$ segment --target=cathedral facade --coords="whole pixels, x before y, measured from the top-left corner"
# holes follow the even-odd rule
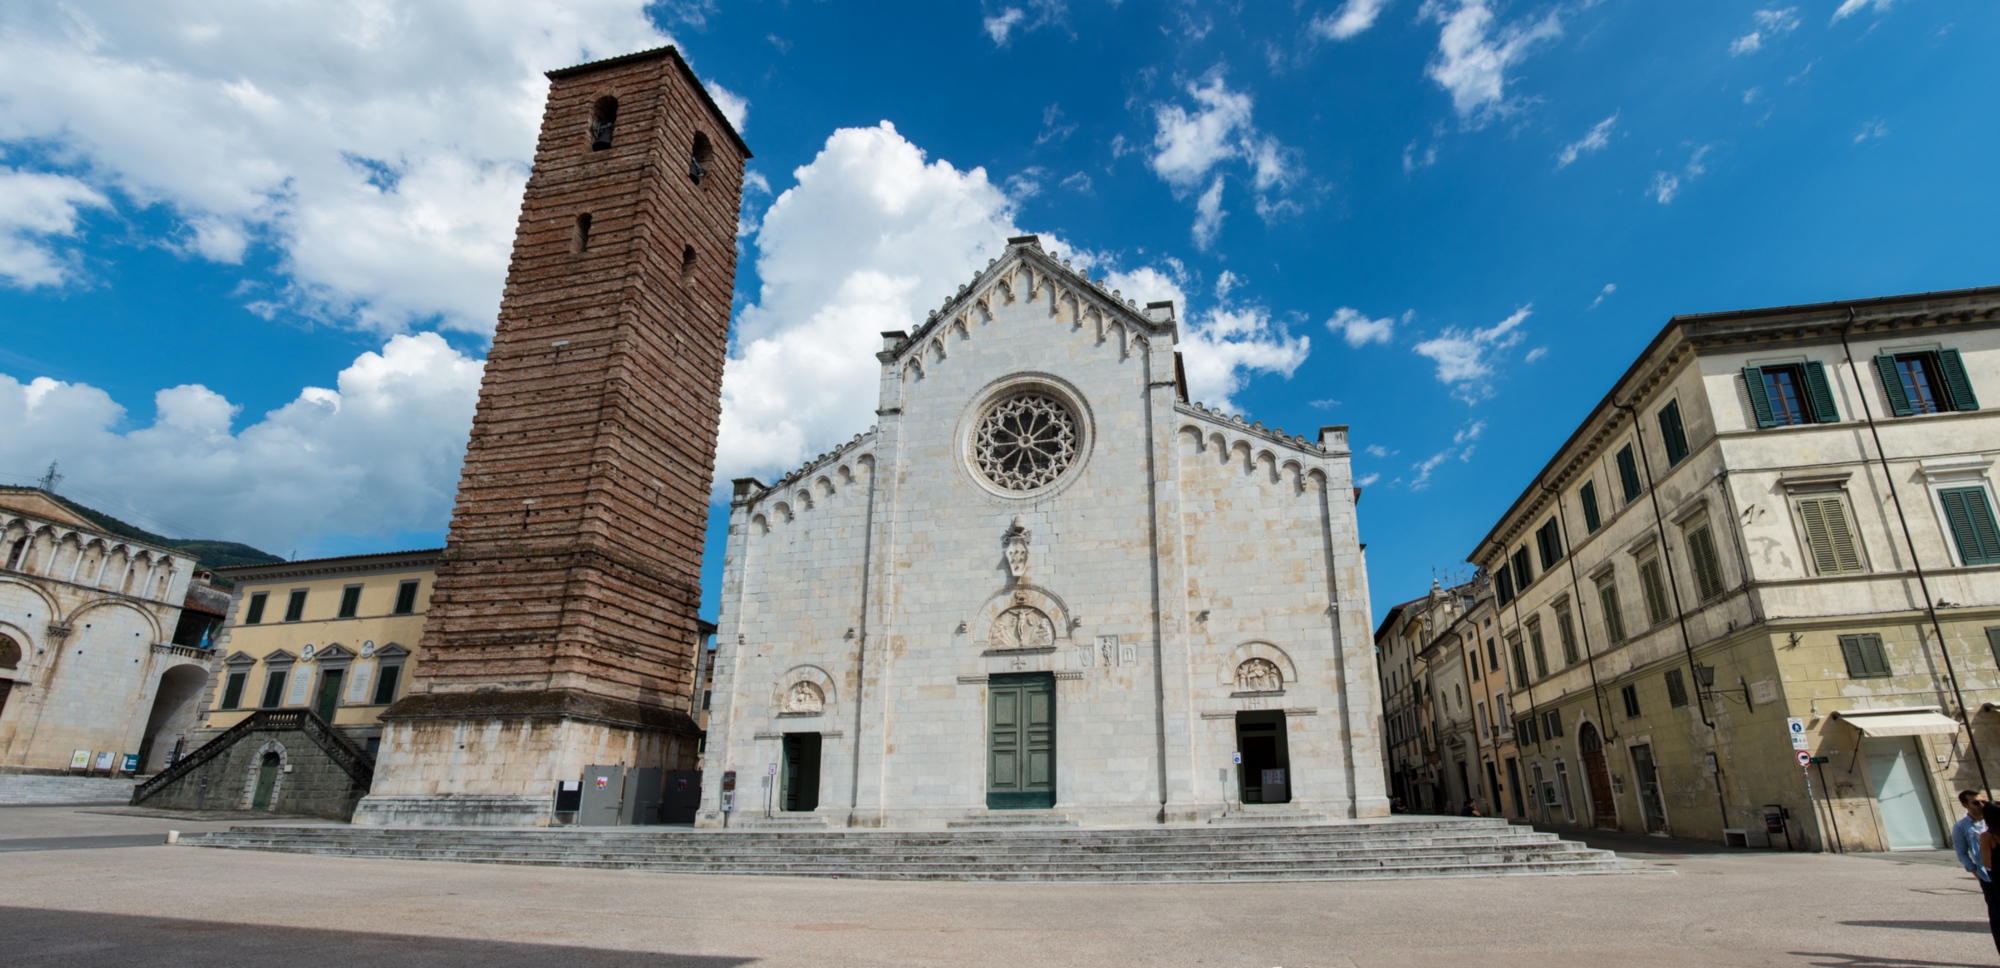
[[[884,333],[878,425],[773,484],[735,481],[723,581],[701,824],[780,822],[869,827],[1004,822],[1043,810],[1085,824],[1188,822],[1237,815],[1344,818],[1386,815],[1368,593],[1345,427],[1324,427],[1312,441],[1189,403],[1177,360],[1173,304],[1131,305],[1023,237],[912,333]]]

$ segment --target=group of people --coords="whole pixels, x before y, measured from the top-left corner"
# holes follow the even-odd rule
[[[1966,790],[1957,796],[1966,814],[1953,825],[1951,837],[1954,851],[1961,866],[1977,878],[1985,901],[1996,949],[2000,951],[2000,889],[1996,889],[1993,869],[1996,847],[2000,847],[2000,806],[1990,802],[1986,795],[1978,791]]]

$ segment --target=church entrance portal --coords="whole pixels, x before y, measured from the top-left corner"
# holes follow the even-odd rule
[[[1585,721],[1578,730],[1578,741],[1590,791],[1593,826],[1617,830],[1616,810],[1600,735],[1593,724]]]
[[[1242,759],[1240,770],[1241,803],[1288,803],[1291,799],[1288,749],[1283,711],[1238,712],[1236,717],[1237,747]]]
[[[989,679],[989,730],[987,802],[988,809],[1045,809],[1055,806],[1056,725],[1053,674],[1043,674],[995,675]]]
[[[781,809],[786,811],[807,812],[817,810],[820,786],[821,733],[786,733],[783,739],[783,784],[780,793]]]

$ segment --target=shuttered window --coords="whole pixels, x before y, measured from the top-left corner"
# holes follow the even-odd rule
[[[1721,596],[1725,589],[1718,555],[1715,546],[1711,528],[1705,523],[1686,532],[1685,538],[1700,600],[1705,602]]]
[[[1504,563],[1495,574],[1494,582],[1497,604],[1503,607],[1511,602],[1515,596],[1515,591],[1510,567]]]
[[[1522,643],[1518,636],[1512,636],[1509,640],[1509,646],[1510,656],[1512,660],[1514,676],[1514,684],[1518,686],[1528,682],[1527,669],[1524,658]]]
[[[291,590],[285,614],[284,621],[289,622],[296,622],[301,620],[308,593],[307,590]]]
[[[1938,494],[1962,564],[1970,566],[2000,563],[2000,527],[1996,527],[1994,512],[1985,489],[1979,486],[1940,489]]]
[[[1989,642],[1989,647],[1992,652],[1997,664],[2000,664],[2000,626],[1986,627],[1985,632]]]
[[[283,700],[288,671],[284,669],[271,669],[267,671],[261,705],[262,708],[277,708]]]
[[[268,599],[268,592],[257,592],[250,595],[247,609],[244,620],[244,624],[261,624]]]
[[[1522,546],[1516,550],[1512,557],[1512,563],[1517,592],[1525,590],[1532,581],[1533,573],[1530,558],[1526,547]]]
[[[1588,533],[1594,534],[1601,526],[1601,518],[1594,487],[1594,481],[1587,481],[1579,488],[1578,495],[1584,519]]]
[[[1979,406],[1960,354],[1955,348],[1942,350],[1878,355],[1874,361],[1893,415],[1900,416],[1943,412],[1978,410]]]
[[[1544,732],[1550,739],[1559,738],[1564,735],[1560,709],[1553,709],[1543,713],[1543,723]]]
[[[247,672],[233,672],[229,674],[221,708],[227,710],[239,709],[247,680]]]
[[[1552,516],[1535,534],[1543,572],[1553,568],[1562,557],[1563,553],[1559,522]]]
[[[337,617],[344,618],[350,618],[355,617],[358,611],[362,589],[361,585],[353,585],[344,587]]]
[[[1518,721],[1516,727],[1516,735],[1518,740],[1522,745],[1539,744],[1539,739],[1536,721],[1532,716]]]
[[[1858,573],[1864,570],[1857,542],[1841,497],[1833,495],[1798,498],[1796,504],[1807,550],[1816,574],[1825,575]]]
[[[1628,684],[1622,688],[1621,693],[1625,715],[1629,719],[1638,717],[1641,712],[1635,684]]]
[[[1579,660],[1577,642],[1573,624],[1571,611],[1567,607],[1555,609],[1555,616],[1559,640],[1565,665],[1575,665]]]
[[[1536,624],[1529,627],[1529,636],[1530,650],[1534,663],[1537,679],[1546,678],[1549,673],[1543,636],[1540,626]]]
[[[1662,435],[1662,441],[1669,465],[1673,466],[1685,459],[1689,452],[1681,415],[1677,401],[1671,401],[1657,413],[1657,418]]]
[[[419,580],[407,580],[400,583],[394,609],[394,614],[412,614],[419,586]]]
[[[1670,669],[1664,675],[1664,679],[1669,698],[1670,706],[1677,708],[1686,707],[1689,703],[1683,675],[1681,669]]]
[[[1656,626],[1670,619],[1668,596],[1664,584],[1659,558],[1652,558],[1641,564],[1639,568],[1639,574],[1648,619],[1649,627]]]
[[[1838,411],[1822,364],[1816,360],[1800,364],[1743,368],[1747,393],[1758,428],[1839,421]]]
[[[1617,452],[1616,458],[1624,499],[1628,504],[1638,498],[1643,489],[1632,445],[1628,444]]]
[[[1622,643],[1626,637],[1626,633],[1621,606],[1615,582],[1608,580],[1597,586],[1605,624],[1608,644],[1615,645]]]
[[[1839,644],[1850,678],[1883,678],[1891,675],[1884,647],[1880,636],[1873,633],[1839,635]]]

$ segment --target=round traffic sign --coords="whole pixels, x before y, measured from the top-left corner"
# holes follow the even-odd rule
[[[1811,751],[1806,750],[1799,750],[1796,754],[1796,758],[1799,764],[1803,767],[1810,764],[1812,757]]]

